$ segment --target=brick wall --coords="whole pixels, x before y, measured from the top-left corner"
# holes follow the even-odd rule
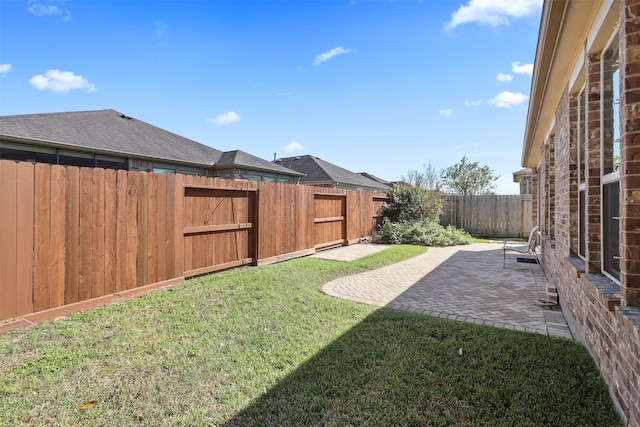
[[[569,256],[570,250],[570,213],[571,205],[568,198],[576,196],[570,192],[571,184],[570,165],[575,162],[576,157],[572,158],[570,154],[571,146],[571,129],[576,126],[577,122],[573,122],[570,112],[570,98],[565,90],[556,113],[556,131],[554,141],[553,159],[554,163],[549,167],[554,169],[553,176],[550,176],[551,186],[554,192],[555,204],[549,208],[555,211],[555,230],[556,250],[559,256]]]
[[[620,208],[621,224],[620,254],[622,258],[621,267],[621,280],[623,297],[627,304],[640,306],[640,37],[640,1],[626,1],[622,11],[623,17],[620,33],[620,55],[624,65],[621,69],[621,88],[620,95],[622,108],[621,113],[622,132],[621,137],[621,190],[620,194],[621,202]]]
[[[557,289],[560,303],[574,333],[590,351],[609,386],[610,393],[620,411],[627,419],[630,426],[640,426],[640,17],[640,0],[623,0],[620,4],[620,99],[621,157],[620,178],[621,277],[619,284],[601,272],[601,130],[609,116],[602,119],[601,56],[599,52],[589,52],[584,61],[584,75],[586,98],[586,165],[585,169],[586,195],[586,244],[585,259],[577,258],[578,236],[578,147],[577,94],[565,89],[556,108],[554,128],[548,130],[550,135],[541,147],[539,183],[534,173],[534,204],[540,191],[540,224],[546,237],[542,242],[542,265]],[[613,35],[613,29],[602,29],[606,37]]]

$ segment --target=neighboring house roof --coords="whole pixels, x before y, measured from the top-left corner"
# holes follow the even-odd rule
[[[366,178],[373,180],[381,184],[382,184],[386,185],[390,187],[394,184],[390,182],[376,176],[368,173],[366,172],[359,172],[358,174],[365,177]]]
[[[518,171],[514,172],[513,173],[513,181],[517,183],[519,183],[523,177],[526,177],[531,175],[533,170],[529,168],[525,168]]]
[[[304,176],[304,174],[257,157],[240,150],[235,150],[222,153],[219,159],[216,163],[216,169],[235,168],[243,168],[245,169],[265,171],[291,176],[300,177]]]
[[[276,163],[287,168],[297,171],[306,175],[300,179],[300,182],[319,184],[343,185],[383,191],[389,189],[389,186],[350,171],[311,155],[306,155],[302,156],[290,157],[276,160]]]
[[[92,151],[134,157],[185,163],[209,167],[222,155],[220,151],[113,110],[88,111],[21,115],[0,117],[0,137],[14,139],[27,142]]]
[[[63,148],[142,159],[192,165],[204,168],[225,169],[236,167],[282,175],[298,177],[303,174],[282,167],[271,162],[237,150],[229,152],[221,151],[123,114],[112,109],[88,111],[0,116],[0,139],[11,141]]]

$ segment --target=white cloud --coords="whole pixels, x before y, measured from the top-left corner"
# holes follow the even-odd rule
[[[479,100],[467,101],[464,102],[464,105],[468,107],[473,107],[478,106],[482,104],[482,100],[480,98]]]
[[[508,82],[512,81],[514,76],[509,74],[502,73],[498,73],[497,77],[496,77],[498,81],[503,82]]]
[[[518,105],[524,103],[528,98],[527,96],[521,93],[516,93],[507,91],[503,91],[495,97],[487,102],[499,108],[508,108],[514,105]]]
[[[448,117],[452,115],[453,113],[453,109],[449,108],[445,109],[443,109],[438,112],[440,116],[444,117]]]
[[[29,3],[28,11],[36,16],[59,15],[63,15],[63,21],[67,22],[71,20],[71,16],[70,12],[59,7],[56,3],[62,3],[64,0],[29,0],[28,5]]]
[[[11,71],[12,69],[12,65],[10,64],[0,64],[0,75],[3,75]]]
[[[533,74],[533,64],[521,64],[517,61],[512,63],[512,72],[516,73],[517,74],[526,74],[530,76]]]
[[[44,75],[37,75],[32,77],[29,81],[32,86],[39,90],[45,90],[57,93],[65,93],[77,89],[85,89],[89,92],[96,92],[97,90],[94,84],[90,82],[84,77],[69,71],[63,71],[56,69],[47,70]]]
[[[286,152],[300,151],[304,149],[304,146],[303,146],[299,143],[296,141],[292,141],[291,143],[286,146],[282,147]]]
[[[207,122],[216,124],[221,125],[229,124],[240,121],[240,115],[235,112],[231,111],[226,113],[221,114],[214,118],[207,118]]]
[[[346,49],[342,47],[337,47],[332,49],[317,56],[314,61],[313,65],[317,66],[324,62],[325,62],[334,57],[338,55],[343,54],[350,53],[351,51],[350,49]]]
[[[488,24],[492,26],[509,25],[511,18],[520,18],[526,16],[535,12],[541,8],[543,0],[469,0],[468,4],[462,6],[455,12],[451,15],[451,19],[446,26],[449,29],[453,29],[460,25],[468,23],[477,22],[483,24]]]

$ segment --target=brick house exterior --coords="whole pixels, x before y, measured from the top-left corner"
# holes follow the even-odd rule
[[[534,218],[543,233],[541,260],[547,274],[556,285],[560,304],[574,334],[589,349],[609,387],[612,398],[630,426],[640,426],[640,0],[544,0],[522,156],[522,166],[532,170]]]

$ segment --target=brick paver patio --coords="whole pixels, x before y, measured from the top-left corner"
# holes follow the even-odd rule
[[[546,299],[547,278],[539,264],[517,263],[517,253],[507,253],[506,269],[503,265],[502,243],[477,243],[472,245],[443,248],[431,248],[423,255],[383,268],[338,279],[324,285],[323,290],[326,294],[372,305],[410,311],[422,314],[455,320],[573,339],[560,307],[547,307],[539,305],[537,301]],[[364,244],[338,248],[318,253],[316,257],[345,261],[349,261],[373,251],[381,250],[381,245]]]

